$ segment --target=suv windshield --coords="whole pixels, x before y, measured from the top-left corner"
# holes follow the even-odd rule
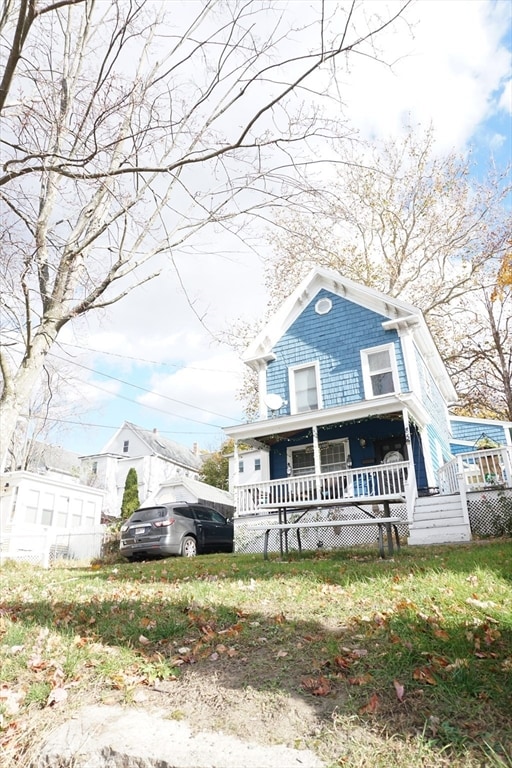
[[[135,512],[130,519],[130,522],[148,522],[155,519],[160,518],[166,517],[169,513],[165,507],[152,507],[150,508],[140,509]]]

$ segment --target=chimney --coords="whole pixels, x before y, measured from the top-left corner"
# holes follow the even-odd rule
[[[195,456],[196,456],[199,454],[199,450],[198,443],[194,441],[192,450]]]
[[[157,433],[157,428],[153,428],[153,430],[152,431],[155,436]]]

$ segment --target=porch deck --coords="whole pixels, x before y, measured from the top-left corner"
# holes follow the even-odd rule
[[[356,504],[377,504],[387,502],[403,502],[407,500],[408,479],[410,472],[410,465],[408,461],[384,465],[379,465],[341,470],[329,473],[301,475],[237,486],[234,490],[237,516],[250,515],[283,509],[298,509],[314,506],[334,506],[338,503],[346,507],[352,502]]]

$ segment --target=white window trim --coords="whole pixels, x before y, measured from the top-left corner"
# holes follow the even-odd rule
[[[311,368],[315,370],[316,387],[318,403],[318,411],[323,407],[322,400],[322,395],[320,383],[320,372],[319,361],[312,361],[307,363],[289,367],[288,371],[289,381],[290,403],[290,410],[291,414],[304,413],[307,411],[298,411],[297,407],[295,387],[295,372],[306,369]]]
[[[365,399],[377,399],[381,397],[385,397],[391,394],[396,394],[400,392],[399,380],[395,350],[395,345],[390,343],[370,348],[367,348],[360,351],[364,391]],[[392,393],[387,393],[383,395],[374,395],[372,385],[368,359],[370,355],[388,350],[394,389]]]
[[[298,451],[311,450],[312,455],[314,450],[312,443],[308,443],[304,444],[296,445],[287,448],[287,466],[290,470],[291,476],[293,476],[292,472],[293,462],[292,458],[294,452]],[[341,443],[345,443],[345,455],[348,459],[350,455],[350,451],[349,438],[344,437],[335,439],[327,440],[319,442],[319,450],[321,456],[321,449],[323,445],[329,444],[329,445]],[[313,465],[312,473],[314,473],[314,467]]]

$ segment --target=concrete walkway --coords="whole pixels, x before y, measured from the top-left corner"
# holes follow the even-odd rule
[[[244,742],[235,737],[208,731],[194,734],[185,721],[166,720],[164,712],[152,714],[143,710],[104,705],[83,708],[66,723],[57,728],[46,741],[38,762],[38,768],[122,768],[324,768],[324,764],[310,751],[293,749],[282,746],[264,746],[254,743]]]

